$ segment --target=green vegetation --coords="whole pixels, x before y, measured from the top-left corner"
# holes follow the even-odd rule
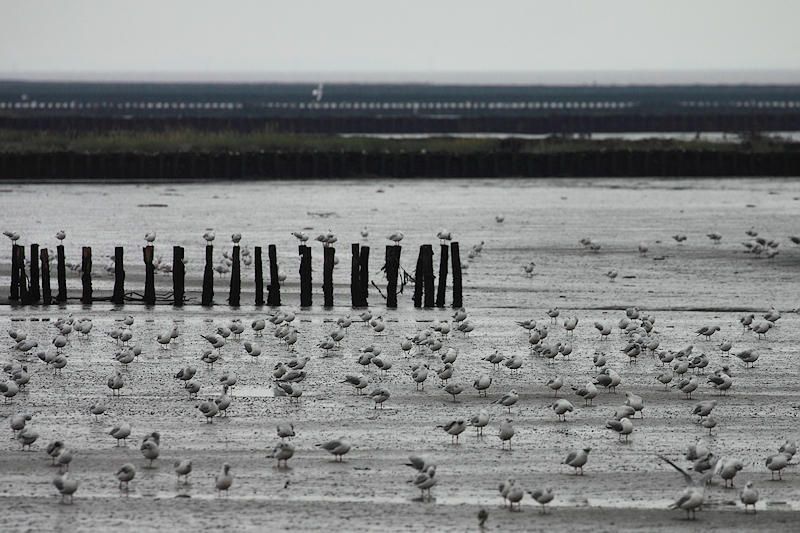
[[[686,141],[662,139],[625,140],[621,139],[592,140],[585,137],[579,138],[556,136],[530,140],[521,139],[471,138],[443,136],[402,140],[372,137],[303,135],[282,134],[267,130],[258,133],[220,132],[205,132],[188,129],[162,131],[114,131],[106,133],[0,130],[0,153],[34,153],[64,151],[88,153],[121,152],[151,153],[162,152],[218,152],[225,151],[244,152],[281,150],[304,152],[351,152],[390,153],[427,151],[459,154],[475,152],[514,151],[525,153],[566,153],[613,150],[649,151],[654,150],[778,152],[800,150],[800,144],[755,133],[734,137],[728,142],[713,142],[705,140]]]

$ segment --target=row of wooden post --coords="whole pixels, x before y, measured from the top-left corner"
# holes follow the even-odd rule
[[[453,308],[462,307],[461,269],[458,242],[449,245],[441,245],[438,292],[434,293],[433,246],[421,245],[414,278],[415,284],[413,300],[415,307],[445,307],[448,257],[452,258],[453,280]],[[49,257],[47,248],[40,250],[37,244],[31,244],[31,257],[40,259],[31,261],[29,281],[25,269],[25,248],[14,243],[12,251],[11,289],[10,299],[26,305],[41,302],[48,304],[53,302],[50,286]],[[353,307],[368,307],[368,273],[369,247],[352,244],[351,297]],[[400,267],[401,246],[397,245],[386,246],[385,272],[387,277],[386,305],[390,308],[397,308],[397,285]],[[300,262],[300,305],[304,307],[312,305],[311,247],[302,244],[299,248]],[[185,271],[183,247],[173,246],[173,304],[180,307],[185,301]],[[156,305],[154,251],[152,244],[143,248],[143,258],[145,265],[145,287],[143,300],[146,305]],[[325,246],[323,264],[323,295],[325,308],[333,306],[333,272],[335,261],[335,248]],[[270,280],[266,304],[270,306],[281,306],[276,245],[268,245]],[[213,246],[209,244],[206,248],[201,304],[205,306],[213,305],[214,287]],[[239,306],[241,301],[240,249],[238,244],[233,247],[229,302],[230,306]],[[115,247],[115,276],[114,290],[110,299],[112,303],[121,305],[125,302],[123,247]],[[92,247],[82,247],[82,303],[92,304]],[[67,301],[65,256],[63,244],[57,247],[58,292],[55,302]],[[265,305],[261,247],[255,247],[255,305]],[[41,295],[38,289],[41,263]]]

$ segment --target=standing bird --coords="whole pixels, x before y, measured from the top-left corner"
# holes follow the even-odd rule
[[[508,407],[509,413],[511,412],[511,406],[515,404],[518,400],[519,396],[516,391],[517,390],[512,389],[507,393],[500,398],[494,401],[493,403],[499,403],[504,406]]]
[[[442,429],[451,435],[451,443],[455,440],[455,444],[458,444],[458,438],[461,433],[465,430],[467,426],[467,422],[462,418],[458,418],[451,421],[444,425],[438,425],[437,427]]]
[[[60,241],[60,244],[63,244],[63,241],[66,237],[66,233],[64,230],[60,230],[56,233],[55,237]]]
[[[705,493],[704,489],[706,484],[711,478],[715,474],[715,470],[709,470],[695,483],[692,479],[691,475],[668,459],[660,455],[659,457],[681,473],[684,477],[687,484],[687,487],[683,493],[674,503],[670,505],[670,509],[684,509],[687,513],[687,520],[691,518],[695,519],[695,512],[697,508],[701,507],[705,500]]]
[[[566,422],[566,412],[574,412],[574,406],[568,400],[564,399],[559,399],[550,406],[555,412],[560,420]]]
[[[217,475],[216,480],[216,487],[218,491],[218,495],[219,497],[224,489],[227,498],[228,490],[231,486],[233,481],[233,477],[230,473],[230,465],[227,463],[225,463],[222,468],[221,472]]]
[[[122,377],[121,372],[117,371],[115,375],[109,378],[107,382],[108,387],[112,390],[112,395],[116,395],[119,396],[124,385],[124,381]]]
[[[625,441],[628,442],[628,436],[632,433],[633,429],[633,424],[628,417],[624,417],[619,421],[612,419],[606,419],[606,427],[611,429],[618,433],[620,441],[624,435]]]
[[[385,387],[379,387],[372,391],[369,395],[375,403],[375,410],[380,403],[381,409],[383,409],[383,403],[390,398],[390,392]]]
[[[425,471],[420,473],[413,481],[414,485],[422,491],[421,499],[425,501],[425,491],[428,490],[428,500],[429,502],[431,497],[430,490],[437,482],[435,475],[435,466],[431,466]]]
[[[473,382],[473,387],[477,389],[479,393],[479,396],[486,396],[486,391],[490,386],[492,382],[492,377],[487,374],[482,374]]]
[[[554,497],[553,489],[550,487],[546,487],[544,488],[538,488],[532,491],[529,491],[529,493],[533,499],[537,501],[542,507],[541,514],[546,514],[546,504],[552,501]]]
[[[131,463],[126,463],[116,472],[116,476],[119,482],[119,487],[121,491],[122,487],[122,484],[125,483],[125,490],[127,491],[129,487],[129,482],[135,477],[136,471],[134,467]]]
[[[598,394],[598,389],[592,382],[588,382],[587,384],[580,388],[573,387],[573,389],[577,395],[582,397],[584,400],[584,405],[592,405],[594,399]]]
[[[561,464],[567,464],[575,469],[575,475],[583,475],[583,466],[588,462],[588,455],[591,450],[591,446],[586,446],[581,449],[571,451],[566,458]]]
[[[64,503],[67,497],[69,498],[69,504],[73,503],[73,494],[77,491],[78,485],[77,481],[72,479],[68,473],[61,474],[59,473],[53,480],[54,485],[62,496],[61,502]]]
[[[336,461],[341,462],[343,459],[343,455],[349,452],[351,448],[351,442],[345,437],[340,437],[339,439],[327,441],[321,444],[316,444],[333,455],[334,455]]]
[[[174,466],[174,470],[178,477],[178,481],[180,481],[180,477],[184,475],[184,484],[188,484],[188,476],[192,470],[192,461],[187,459],[175,461]]]
[[[483,428],[488,424],[491,419],[490,414],[485,409],[481,409],[481,410],[478,414],[471,417],[469,421],[471,426],[476,427],[476,436],[482,436],[483,432]]]
[[[131,428],[130,424],[124,422],[114,427],[107,433],[115,438],[118,446],[120,445],[120,441],[124,441],[127,446],[127,438],[131,432]]]
[[[515,435],[515,430],[513,426],[513,420],[507,417],[502,423],[499,433],[499,437],[501,440],[501,448],[504,448],[504,444],[507,440],[509,444],[509,452],[511,449],[511,438]]]
[[[386,238],[396,244],[400,244],[398,243],[403,240],[404,236],[404,234],[400,231],[395,231]]]
[[[293,443],[282,441],[275,446],[267,457],[270,458],[276,459],[278,463],[278,467],[280,467],[280,462],[284,460],[284,467],[288,469],[288,465],[287,461],[292,457],[295,452],[296,447]]]
[[[759,494],[757,489],[753,488],[753,483],[750,481],[748,481],[745,486],[741,493],[740,498],[741,502],[745,505],[745,513],[748,513],[748,508],[751,504],[753,507],[753,513],[756,513],[756,504],[759,498]]]
[[[140,447],[140,449],[144,457],[150,461],[148,467],[148,468],[152,468],[153,461],[158,457],[160,452],[159,447],[158,441],[148,436],[143,441]]]
[[[460,394],[464,390],[464,386],[459,382],[455,382],[447,385],[444,389],[445,392],[453,396],[453,401],[456,402],[456,395]]]
[[[779,453],[774,455],[770,456],[766,459],[766,466],[771,472],[771,479],[775,480],[774,479],[774,473],[777,471],[779,475],[779,480],[782,480],[781,472],[787,465],[791,457],[788,453]]]

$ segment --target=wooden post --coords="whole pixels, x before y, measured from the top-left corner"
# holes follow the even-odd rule
[[[276,245],[273,244],[268,246],[268,255],[270,270],[270,286],[268,289],[267,304],[271,306],[281,306],[280,290],[279,269],[277,259]]]
[[[360,268],[360,247],[358,243],[353,243],[351,246],[352,255],[351,266],[351,300],[353,308],[361,306],[361,296],[360,291],[361,291]]]
[[[440,261],[439,278],[436,302],[436,307],[445,307],[446,287],[448,272],[449,249],[448,245],[441,245],[440,250]]]
[[[240,262],[240,248],[238,244],[234,244],[233,251],[230,289],[229,302],[230,306],[239,306],[240,304],[241,283]]]
[[[414,277],[415,280],[414,289],[413,301],[416,308],[422,307],[422,303],[424,292],[424,286],[423,282],[424,276],[424,265],[425,245],[421,245],[416,266]]]
[[[453,308],[457,309],[463,307],[462,296],[462,284],[461,267],[458,242],[451,242],[452,259],[453,281]]]
[[[19,259],[19,253],[18,251],[19,245],[13,243],[12,248],[11,283],[9,300],[16,301],[20,299],[19,283],[19,267],[18,263]]]
[[[173,246],[173,302],[175,306],[182,306],[185,298],[185,266],[183,261],[184,257],[184,248],[180,246]]]
[[[21,245],[16,245],[16,263],[18,271],[17,276],[19,300],[23,305],[27,305],[31,303],[28,282],[25,270],[25,248]]]
[[[368,307],[368,297],[369,289],[368,291],[369,277],[368,266],[370,247],[366,246],[362,246],[360,251],[359,264],[359,282],[361,286],[360,293],[361,299],[359,305],[363,307]]]
[[[424,250],[423,259],[423,268],[422,273],[424,293],[424,307],[433,307],[435,302],[434,285],[433,254],[433,250],[432,245],[428,244],[422,246]]]
[[[82,275],[83,291],[81,301],[85,304],[92,304],[92,284],[91,280],[92,258],[92,254],[91,247],[82,247]]]
[[[40,300],[39,271],[39,248],[38,244],[31,244],[30,253],[31,260],[30,269],[30,288],[29,295],[31,303],[36,303]]]
[[[401,250],[401,246],[397,245],[387,245],[386,250],[386,259],[385,270],[387,278],[387,307],[392,308],[397,308],[397,282],[400,260]]]
[[[214,275],[213,266],[213,245],[206,245],[206,257],[203,282],[202,298],[201,302],[203,306],[209,306],[213,305],[213,273]]]
[[[299,253],[301,257],[300,268],[300,289],[301,293],[300,298],[302,307],[307,307],[312,305],[312,283],[311,248],[304,245],[299,245]]]
[[[115,277],[115,282],[111,302],[117,305],[122,305],[124,302],[124,281],[125,277],[123,255],[123,247],[115,247],[115,257],[114,261]]]
[[[42,300],[44,305],[50,305],[52,302],[52,297],[50,283],[49,252],[47,248],[43,248],[40,252],[42,283]]]
[[[259,306],[263,306],[265,302],[264,300],[263,287],[263,273],[262,254],[262,250],[260,246],[256,246],[254,251],[255,257],[255,305]]]
[[[335,248],[329,246],[324,248],[323,279],[323,285],[324,307],[333,307],[333,274],[335,254]]]
[[[56,298],[56,302],[66,302],[67,298],[66,276],[65,255],[65,250],[63,245],[57,245],[57,272],[58,292]]]
[[[155,268],[153,263],[154,255],[154,247],[151,245],[143,247],[143,255],[145,266],[145,278],[144,301],[145,305],[155,305],[155,293],[154,280]]]

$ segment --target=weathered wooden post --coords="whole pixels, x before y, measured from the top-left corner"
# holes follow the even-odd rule
[[[50,283],[49,253],[47,248],[43,248],[40,252],[42,283],[42,300],[44,305],[50,305],[52,302],[52,297]]]
[[[124,283],[125,277],[123,255],[124,250],[123,247],[115,247],[114,271],[115,275],[115,282],[111,300],[113,304],[120,305],[124,304]]]
[[[65,253],[64,245],[57,245],[57,272],[58,292],[56,298],[56,302],[66,302],[67,298],[66,276]]]
[[[436,300],[436,307],[445,307],[446,288],[446,284],[448,273],[449,246],[444,244],[440,246],[440,263],[438,289]]]
[[[423,266],[422,273],[424,293],[424,307],[433,307],[435,302],[434,285],[433,254],[432,245],[428,244],[422,246],[424,250],[423,259]]]
[[[20,299],[19,282],[19,251],[18,253],[19,246],[13,243],[12,248],[11,283],[9,300],[16,301]]]
[[[311,248],[305,245],[299,245],[299,253],[301,257],[300,268],[300,292],[301,306],[304,307],[312,306],[312,279]]]
[[[351,300],[353,308],[361,306],[361,290],[360,267],[360,245],[354,242],[351,246],[352,255],[351,266]]]
[[[240,248],[237,242],[233,247],[231,278],[229,301],[230,306],[239,306],[240,304],[241,283],[240,262]]]
[[[453,308],[457,309],[463,306],[462,299],[462,284],[461,267],[458,242],[452,242],[451,244],[453,279]]]
[[[364,307],[368,307],[368,297],[369,289],[368,291],[369,277],[368,266],[370,247],[366,246],[362,246],[360,250],[359,265],[359,282],[361,286],[360,293],[360,301],[359,306]]]
[[[37,303],[40,299],[39,276],[39,264],[38,260],[39,256],[39,244],[31,244],[30,253],[31,251],[30,276],[30,286],[29,297],[31,303]]]
[[[385,270],[387,278],[387,307],[392,308],[397,308],[397,282],[401,252],[401,246],[397,245],[387,245],[386,250],[386,259]]]
[[[145,266],[145,278],[144,301],[145,305],[155,305],[155,293],[154,280],[155,268],[153,263],[154,255],[154,248],[151,244],[147,246],[143,247],[143,255]]]
[[[82,277],[83,291],[81,301],[85,304],[92,304],[92,283],[91,279],[92,261],[92,254],[91,247],[82,247]]]
[[[183,306],[185,297],[185,274],[184,253],[184,248],[180,246],[173,246],[173,302],[175,306]]]
[[[256,246],[254,251],[255,259],[255,305],[259,306],[263,306],[265,302],[264,300],[263,287],[263,273],[262,254],[262,250],[260,246]]]
[[[328,246],[323,248],[324,253],[323,272],[323,285],[324,307],[333,307],[333,273],[335,258],[335,248]]]
[[[25,248],[21,245],[15,245],[16,265],[18,270],[17,274],[18,294],[20,302],[24,305],[27,305],[31,303],[28,282],[25,270]]]
[[[213,245],[207,244],[206,249],[206,253],[202,293],[201,304],[204,306],[209,306],[213,305],[213,249]]]
[[[428,245],[421,245],[416,266],[414,279],[415,279],[413,300],[414,304],[414,307],[422,307],[425,294],[426,284],[426,271],[428,267],[427,247]]]
[[[273,244],[268,246],[268,255],[270,267],[270,285],[268,292],[267,303],[271,306],[281,306],[280,289],[279,270],[277,262],[277,256],[276,245]],[[309,251],[309,261],[310,259],[310,249]],[[301,295],[301,302],[302,300],[302,293]]]

